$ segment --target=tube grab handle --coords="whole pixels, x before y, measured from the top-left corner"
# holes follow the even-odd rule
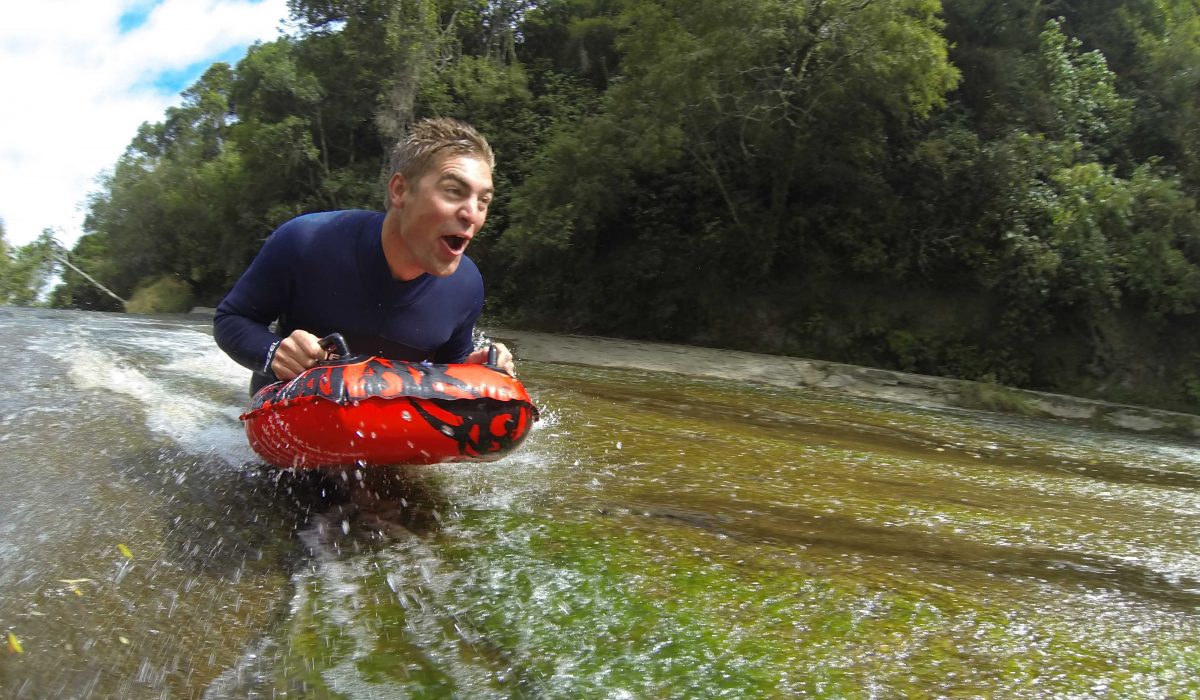
[[[332,333],[319,340],[319,346],[328,353],[342,357],[349,357],[351,354],[348,344],[344,337],[339,333]]]

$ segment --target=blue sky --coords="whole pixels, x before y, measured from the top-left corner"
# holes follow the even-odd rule
[[[216,61],[237,62],[254,41],[278,38],[287,16],[286,0],[43,0],[11,4],[0,27],[0,216],[8,243],[19,244],[33,240],[45,227],[55,229],[59,240],[70,246],[80,234],[87,194],[96,189],[96,178],[113,165],[142,122],[160,122],[166,108],[179,102],[179,94]]]
[[[144,24],[148,20],[152,9],[160,2],[143,2],[139,3],[129,3],[123,10],[118,18],[117,27],[119,33],[124,34],[136,29]]]

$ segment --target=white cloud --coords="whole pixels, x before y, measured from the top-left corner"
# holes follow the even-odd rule
[[[0,27],[0,215],[9,243],[28,243],[46,227],[62,229],[60,240],[70,246],[81,233],[86,195],[96,189],[95,178],[115,163],[141,123],[162,121],[165,108],[179,102],[178,92],[198,76],[189,74],[184,84],[164,88],[156,83],[165,75],[178,75],[192,67],[206,65],[233,50],[243,50],[255,41],[276,39],[287,15],[286,0],[164,0],[156,3],[143,0],[40,0],[7,6]],[[144,21],[123,34],[119,27],[124,14],[145,15]]]

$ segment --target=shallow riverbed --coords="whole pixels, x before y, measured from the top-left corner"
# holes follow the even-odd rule
[[[0,415],[0,623],[9,637],[0,661],[0,690],[5,697],[596,697],[1185,697],[1200,694],[1200,450],[1192,443],[977,412],[853,398],[842,394],[657,372],[526,361],[520,373],[545,416],[521,451],[498,463],[313,476],[276,473],[256,465],[236,422],[244,400],[245,373],[214,349],[203,320],[0,309],[0,334],[11,370]]]

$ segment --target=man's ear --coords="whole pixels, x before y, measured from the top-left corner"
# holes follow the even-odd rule
[[[388,196],[391,207],[395,209],[402,209],[405,201],[408,191],[408,184],[402,173],[396,172],[391,177],[388,184]]]

